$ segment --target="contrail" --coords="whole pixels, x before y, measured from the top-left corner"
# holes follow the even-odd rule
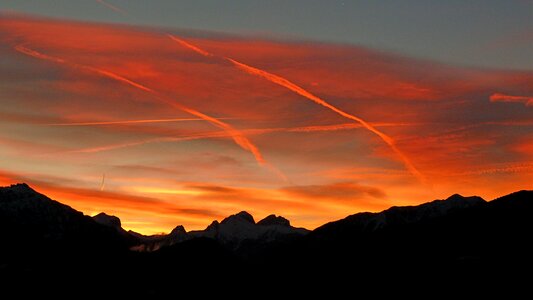
[[[187,108],[180,105],[178,108],[190,113],[205,120],[210,122],[216,126],[230,133],[234,141],[242,148],[251,152],[254,156],[259,165],[264,166],[273,171],[285,181],[288,181],[287,177],[281,173],[281,171],[270,165],[266,162],[258,148],[250,141],[244,136],[227,124],[219,121],[206,115],[196,111]],[[191,49],[203,55],[209,55],[209,53],[198,48],[190,44]],[[118,8],[108,4],[103,1],[97,1],[116,11],[126,13]],[[142,89],[147,87],[140,86],[141,90]],[[112,76],[116,74],[114,74],[106,74]],[[177,106],[172,101],[172,105]],[[178,39],[175,41],[179,43]]]
[[[306,132],[327,131],[331,131],[351,129],[359,128],[364,127],[360,124],[354,123],[346,123],[342,124],[327,125],[315,126],[308,126],[300,127],[286,128],[286,131],[291,132]],[[392,123],[385,122],[381,123],[373,123],[372,126],[377,127],[387,127],[408,126],[416,126],[425,124],[423,123]]]
[[[189,136],[177,137],[167,137],[134,142],[97,147],[81,149],[64,152],[62,153],[94,153],[113,150],[131,147],[154,143],[171,142],[184,141],[204,139],[213,138],[222,138],[231,137],[230,133],[223,131],[217,131],[204,134],[193,135]]]
[[[100,191],[103,191],[105,187],[105,174],[104,172],[102,179],[101,185],[100,187]]]
[[[124,77],[108,71],[89,66],[87,66],[69,62],[64,59],[51,56],[44,54],[34,50],[22,45],[18,45],[13,48],[19,52],[32,57],[53,62],[70,66],[75,68],[82,69],[100,74],[101,75],[127,84],[150,93],[154,93],[154,91],[149,88],[138,83],[132,81]]]
[[[67,62],[63,59],[58,58],[49,56],[33,50],[26,47],[22,45],[18,45],[14,47],[15,50],[26,55],[31,56],[35,58],[46,60],[62,64],[66,63]]]
[[[116,12],[126,15],[128,15],[128,13],[122,9],[119,8],[102,0],[94,0],[99,3]]]
[[[225,60],[228,61],[238,68],[247,73],[261,77],[273,83],[277,84],[286,88],[318,104],[323,106],[344,117],[355,121],[362,125],[366,129],[380,137],[400,158],[408,170],[420,181],[424,183],[426,180],[424,176],[419,172],[406,155],[398,149],[393,139],[384,133],[380,131],[362,119],[346,112],[330,104],[324,100],[316,96],[297,85],[282,77],[254,67],[245,64],[228,57],[221,57]],[[183,46],[205,57],[215,57],[215,55],[170,34],[167,34],[168,37]],[[247,149],[253,152],[255,151],[250,148]]]
[[[363,126],[364,128],[380,137],[400,158],[409,171],[422,182],[426,182],[425,177],[419,172],[406,155],[398,149],[393,139],[370,124],[362,119],[346,112],[332,105],[331,104],[294,83],[282,77],[240,62],[228,57],[222,57],[227,61],[239,69],[249,74],[263,78],[275,84],[279,85],[296,93],[348,119],[355,121]],[[187,42],[172,35],[167,35],[173,40],[181,45],[186,47],[206,57],[214,57],[214,55]]]
[[[170,34],[167,34],[168,37],[185,47],[190,49],[191,50],[196,52],[201,55],[208,57],[213,57],[214,55],[193,45],[185,41]]]
[[[127,143],[104,146],[67,151],[66,153],[94,153],[114,150],[138,146],[154,143],[174,142],[207,139],[223,138],[230,137],[229,133],[222,131],[218,131],[186,136],[164,137],[145,140]],[[302,133],[348,130],[359,128],[362,128],[362,125],[354,123],[347,123],[345,124],[341,124],[318,126],[291,127],[287,128],[283,127],[279,128],[249,129],[242,130],[241,132],[247,136],[254,135],[259,135],[280,132],[298,132]],[[376,123],[373,125],[379,127],[384,126],[413,126],[420,125],[417,123]]]
[[[33,50],[21,45],[18,45],[13,48],[22,53],[36,58],[46,60],[93,72],[137,88],[146,92],[153,96],[156,100],[200,118],[229,133],[229,136],[242,148],[252,153],[254,156],[258,164],[272,170],[276,169],[268,164],[255,144],[254,144],[240,132],[228,124],[210,116],[176,102],[171,98],[164,96],[149,88],[143,85],[111,72],[97,68],[69,62],[61,58],[58,58],[43,54],[37,51]],[[279,175],[281,173],[278,169],[275,173]],[[281,176],[285,180],[285,175]]]
[[[345,112],[339,109],[320,98],[284,78],[250,66],[239,62],[230,58],[225,58],[244,72],[261,77],[269,81],[284,87],[318,104],[323,106],[344,117],[355,121],[359,123],[364,127],[377,135],[390,145],[394,145],[394,141],[389,137],[362,119]]]
[[[87,69],[97,73],[105,77],[108,77],[122,82],[135,87],[142,90],[147,91],[145,92],[155,93],[153,90],[145,86],[138,83],[132,81],[126,78],[111,72],[104,70],[88,66],[83,67]]]
[[[149,123],[158,123],[175,122],[198,121],[206,121],[200,118],[177,118],[173,119],[159,119],[137,120],[111,121],[93,122],[86,122],[64,123],[56,123],[42,124],[48,126],[83,126],[116,125],[140,124]],[[222,120],[232,119],[234,118],[216,118]]]

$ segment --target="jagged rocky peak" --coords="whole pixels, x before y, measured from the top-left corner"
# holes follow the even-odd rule
[[[98,222],[97,223],[111,227],[117,228],[121,228],[121,221],[118,217],[101,212],[101,213],[98,214],[92,217],[94,221]]]
[[[39,193],[33,189],[28,185],[24,183],[19,183],[4,187],[0,187],[0,200],[3,204],[16,205],[31,206],[35,205],[39,205],[45,202],[52,200],[45,196]]]
[[[247,223],[255,224],[255,221],[252,215],[245,211],[242,211],[234,215],[232,215],[228,217],[221,222],[221,224],[225,224],[225,223],[237,221],[238,222],[243,222],[243,221]]]
[[[0,187],[0,191],[4,194],[8,193],[11,194],[23,195],[26,194],[37,194],[37,192],[30,187],[30,186],[25,183],[20,183],[16,184],[13,184],[9,186],[4,187]]]
[[[205,230],[205,231],[216,230],[217,230],[220,224],[217,220],[214,220]]]
[[[281,216],[277,216],[273,214],[271,214],[258,222],[257,225],[265,226],[269,226],[276,225],[281,226],[290,227],[290,221],[285,218]]]
[[[186,234],[186,230],[185,230],[184,226],[180,225],[178,226],[177,226],[171,231],[170,235],[181,235]]]
[[[18,184],[13,184],[8,187],[3,187],[6,189],[10,189],[16,191],[34,191],[30,186],[25,183],[16,183]]]

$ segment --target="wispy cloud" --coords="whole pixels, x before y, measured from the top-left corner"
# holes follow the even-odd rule
[[[378,188],[361,185],[353,182],[341,182],[322,185],[290,186],[281,189],[292,196],[316,199],[334,199],[346,201],[357,201],[361,196],[382,199],[386,197],[386,195],[384,191]]]
[[[522,103],[529,107],[533,105],[533,97],[523,96],[515,96],[499,93],[495,93],[490,96],[490,101],[493,102],[515,103]]]

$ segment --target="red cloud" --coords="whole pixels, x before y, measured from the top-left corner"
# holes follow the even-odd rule
[[[491,102],[495,102],[524,103],[526,107],[527,106],[533,106],[533,97],[521,96],[515,96],[498,93],[496,93],[491,95],[489,99],[490,99]]]

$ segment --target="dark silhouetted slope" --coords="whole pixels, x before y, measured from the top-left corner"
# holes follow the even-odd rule
[[[486,203],[481,197],[466,197],[456,194],[444,200],[437,200],[416,206],[392,207],[384,211],[377,213],[360,213],[346,217],[345,219],[326,224],[314,230],[312,234],[315,238],[320,237],[328,239],[341,238],[348,238],[356,234],[367,234],[384,229],[392,227],[397,227],[415,223],[423,222],[452,214],[461,210],[481,205]]]
[[[53,282],[60,282],[69,283],[73,289],[77,287],[86,288],[86,280],[92,279],[93,283],[100,282],[104,287],[112,276],[108,268],[114,265],[119,266],[125,265],[124,261],[128,254],[128,249],[132,244],[132,240],[124,237],[114,228],[99,224],[90,217],[84,215],[80,212],[38,193],[25,184],[20,184],[0,189],[0,281],[9,282],[5,287],[17,288],[17,293],[43,293],[55,286]],[[67,290],[70,286],[66,285],[56,290],[56,293]]]
[[[113,248],[125,245],[125,241],[112,229],[99,223],[66,205],[53,200],[35,191],[25,184],[18,184],[0,189],[0,231],[5,240],[20,245],[30,245],[34,247],[59,243],[70,246],[77,246],[87,248]]]
[[[451,289],[469,287],[482,288],[503,286],[512,281],[514,290],[522,284],[520,274],[527,274],[533,266],[531,239],[533,235],[533,191],[521,191],[487,202],[480,198],[456,195],[417,206],[394,207],[378,213],[360,213],[324,225],[309,233],[306,229],[292,227],[287,219],[272,214],[257,223],[248,212],[240,212],[219,222],[215,221],[204,230],[187,232],[183,226],[177,226],[169,235],[145,236],[123,230],[117,217],[101,214],[92,218],[36,192],[26,185],[21,184],[0,189],[0,229],[2,245],[0,249],[0,276],[13,287],[35,283],[44,289],[21,289],[17,291],[42,293],[59,281],[72,289],[106,293],[121,296],[177,295],[176,284],[182,287],[196,285],[210,288],[199,291],[230,291],[232,287],[268,288],[273,291],[286,288],[304,295],[313,295],[315,290],[335,292],[401,282],[417,286]],[[295,284],[294,280],[307,283],[303,287]],[[127,282],[126,286],[118,284],[118,279]],[[474,285],[476,281],[485,285]],[[51,289],[50,295],[58,291]]]
[[[445,200],[440,200],[412,207],[394,207],[379,213],[360,213],[318,228],[303,239],[294,243],[287,247],[269,253],[268,265],[277,262],[298,270],[304,270],[310,276],[318,276],[325,271],[334,274],[341,268],[358,271],[352,276],[360,279],[365,276],[378,276],[383,280],[415,275],[418,281],[424,274],[434,276],[448,274],[460,278],[471,276],[476,280],[485,279],[508,272],[524,271],[531,267],[533,250],[529,237],[533,235],[533,191],[522,191],[488,202],[476,197],[464,197],[455,195]]]

